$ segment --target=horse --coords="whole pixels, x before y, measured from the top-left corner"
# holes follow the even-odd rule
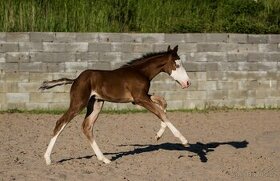
[[[44,81],[39,89],[43,90],[52,88],[61,85],[72,84],[70,91],[70,104],[68,110],[57,121],[53,132],[53,136],[50,141],[44,156],[47,165],[51,165],[51,152],[58,137],[69,122],[87,106],[87,110],[85,118],[82,124],[82,130],[89,142],[98,160],[102,161],[106,164],[112,162],[105,157],[99,148],[93,135],[93,127],[103,106],[104,101],[107,101],[117,103],[130,103],[142,106],[157,116],[161,121],[161,126],[159,130],[156,134],[156,140],[160,139],[167,126],[176,138],[177,137],[184,146],[188,143],[187,139],[182,135],[168,119],[166,113],[167,104],[164,98],[154,95],[149,95],[150,82],[155,76],[162,72],[169,74],[172,78],[180,84],[183,89],[187,88],[191,85],[189,77],[177,53],[178,49],[178,45],[171,49],[169,45],[166,51],[151,53],[142,56],[141,58],[135,59],[114,70],[100,70],[88,69],[79,74],[79,76],[75,79],[62,78],[57,80],[48,81]]]

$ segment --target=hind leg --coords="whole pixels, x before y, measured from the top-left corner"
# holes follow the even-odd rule
[[[93,128],[95,121],[96,121],[103,106],[104,101],[96,100],[94,95],[90,98],[90,100],[87,107],[87,113],[84,121],[82,125],[83,132],[88,139],[92,148],[94,151],[98,159],[98,160],[102,161],[107,164],[108,163],[112,162],[111,161],[105,157],[99,148],[94,138],[93,133]]]
[[[84,108],[87,103],[88,99],[87,95],[85,94],[74,95],[72,92],[71,96],[71,100],[69,109],[64,114],[56,123],[56,125],[53,132],[53,136],[50,141],[46,151],[44,155],[45,160],[47,165],[51,164],[51,160],[50,156],[55,143],[58,137],[68,123]]]

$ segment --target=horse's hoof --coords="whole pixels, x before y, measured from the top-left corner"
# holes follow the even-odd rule
[[[105,164],[108,164],[112,162],[108,159],[106,158],[105,158],[102,160]]]

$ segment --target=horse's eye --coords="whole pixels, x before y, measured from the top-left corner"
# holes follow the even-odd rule
[[[176,64],[176,68],[179,68],[181,66],[178,64]]]

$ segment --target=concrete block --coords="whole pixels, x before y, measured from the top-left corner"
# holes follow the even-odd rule
[[[227,60],[230,62],[243,62],[247,61],[247,59],[248,53],[227,53]]]
[[[19,46],[18,43],[11,42],[7,42],[6,44],[6,42],[2,42],[1,44],[0,42],[0,53],[3,52],[17,52],[19,50]]]
[[[5,80],[7,82],[29,82],[29,72],[6,72],[5,75],[6,73]]]
[[[257,67],[259,68],[256,70],[261,71],[276,71],[278,70],[277,66],[277,62],[259,62]]]
[[[245,107],[248,108],[254,108],[256,104],[256,99],[254,98],[246,98],[245,101]]]
[[[255,52],[254,53],[252,52],[250,53],[248,53],[248,62],[261,62],[266,61],[266,56],[265,55],[267,54],[263,53]]]
[[[87,52],[88,50],[88,43],[84,42],[74,43],[55,43],[43,42],[43,50],[46,52]]]
[[[215,63],[218,65],[213,65],[211,66],[213,66],[212,71],[215,71],[215,68],[217,70],[222,71],[237,71],[238,69],[238,63],[236,62],[221,62],[219,63]],[[216,66],[217,66],[217,69],[216,68]]]
[[[128,62],[129,61],[142,57],[144,55],[141,53],[121,53],[121,63],[124,64]]]
[[[29,102],[29,93],[7,93],[6,95],[6,99],[7,103],[24,103]]]
[[[247,91],[245,90],[228,90],[228,99],[245,99],[247,96]]]
[[[76,53],[76,61],[78,62],[82,62],[80,61],[84,62],[88,62],[97,61],[99,60],[99,53],[97,52],[83,52],[79,53]]]
[[[225,52],[210,52],[206,54],[207,60],[209,62],[226,62],[227,60],[227,53]]]
[[[51,73],[54,72],[52,73],[59,72],[65,72],[65,63],[47,63],[47,72]]]
[[[0,53],[0,63],[5,63],[6,61],[6,54],[4,53]]]
[[[118,33],[98,33],[98,41],[101,42],[121,42],[122,40],[122,34]]]
[[[217,81],[217,90],[238,90],[238,81]]]
[[[42,52],[32,52],[34,53],[30,53],[30,61],[33,62],[54,63],[52,62],[56,62],[72,62],[76,60],[75,58],[75,54],[71,53],[64,53]]]
[[[52,80],[52,74],[50,73],[44,73],[36,72],[32,72],[30,73],[29,74],[29,81],[32,82],[37,82],[42,83],[44,81],[48,80]]]
[[[6,94],[4,93],[0,93],[0,104],[5,104],[6,102]],[[1,110],[1,109],[0,108],[0,110]]]
[[[6,42],[6,32],[0,32],[0,44],[2,42]]]
[[[6,93],[7,91],[7,89],[6,82],[2,81],[1,80],[0,87],[0,93]],[[1,100],[0,99],[0,101],[1,101]]]
[[[185,58],[187,62],[186,61],[187,65],[189,61],[190,62],[207,62],[207,53],[205,52],[196,52],[194,53],[188,53],[186,54],[186,58]]]
[[[277,83],[278,85],[277,80],[273,80],[269,79],[271,80],[262,80],[258,81],[258,83],[257,88],[260,89],[271,89],[269,90],[273,89],[277,90],[278,89],[277,85]]]
[[[3,68],[5,72],[17,72],[19,69],[19,64],[17,63],[4,63],[4,68]],[[0,66],[1,68],[1,63]]]
[[[55,33],[54,34],[54,42],[68,43],[71,42],[71,43],[76,41],[76,33],[68,32],[57,32]]]
[[[209,62],[205,64],[205,67],[206,71],[218,71],[219,69],[220,63],[214,62]]]
[[[143,39],[141,38],[143,38],[142,34],[138,33],[125,33],[121,34],[121,40],[119,41],[115,41],[118,42],[123,42],[138,43],[143,43]]]
[[[65,72],[80,72],[87,69],[88,67],[88,63],[86,62],[65,62]]]
[[[76,33],[76,41],[79,42],[90,42],[88,43],[93,42],[97,42],[99,41],[99,37],[98,33]]]
[[[228,41],[228,39],[229,35],[224,33],[206,33],[206,41],[209,42],[220,42],[227,43]]]
[[[185,67],[186,71],[189,72],[201,72],[206,71],[206,63],[202,62],[189,62]]]
[[[256,90],[256,89],[258,86],[258,81],[256,80],[239,80],[238,83],[238,89],[236,90],[248,90],[246,91],[251,90]]]
[[[202,90],[199,90],[195,91],[186,91],[186,99],[195,99],[206,100],[207,98],[207,92]]]
[[[207,96],[207,100],[210,100],[221,99],[221,100],[229,98],[228,97],[228,90],[208,90],[206,96]]]
[[[165,39],[165,37],[163,33],[143,33],[141,34],[140,34],[143,43],[163,43]]]
[[[227,78],[229,81],[242,80],[246,80],[248,76],[248,72],[246,71],[227,71],[226,74],[227,74]]]
[[[52,102],[55,103],[63,103],[68,104],[68,103],[70,99],[69,93],[54,93],[52,98]]]
[[[197,81],[198,85],[197,91],[198,90],[208,90],[206,91],[211,90],[217,90],[217,81]]]
[[[228,38],[228,42],[230,43],[234,43],[243,44],[247,43],[247,41],[248,35],[246,34],[234,34],[230,33]]]
[[[204,33],[190,33],[192,34],[187,33],[186,35],[185,33],[185,42],[190,43],[196,43],[201,42],[199,43],[206,42],[206,34]]]
[[[265,89],[257,89],[256,92],[256,98],[259,99],[266,99],[279,97],[280,93],[279,94],[279,90]]]
[[[6,41],[9,42],[29,42],[29,33],[27,32],[7,32],[6,35]]]
[[[188,76],[189,76],[191,80],[207,80],[207,73],[205,72],[188,72]]]
[[[250,71],[249,73],[248,71],[247,78],[249,80],[267,80],[267,72],[265,71]]]
[[[183,102],[183,106],[182,108],[178,108],[181,109],[204,109],[205,107],[205,101],[203,100],[198,99],[196,100],[193,99],[189,101],[185,101]]]
[[[207,74],[207,80],[226,80],[228,79],[227,74],[227,72],[219,71],[209,71],[205,73]]]
[[[24,102],[16,102],[14,103],[7,103],[6,106],[7,104],[6,108],[9,109],[14,109],[25,110],[26,108],[26,103]]]
[[[271,35],[267,35],[269,36],[268,41],[268,43],[277,44],[279,44],[280,42],[280,35],[278,34],[269,34]]]
[[[185,34],[165,34],[164,37],[164,41],[165,43],[176,42],[185,42]]]
[[[55,33],[51,32],[31,32],[29,33],[30,37],[30,42],[53,42],[55,38],[54,39]]]
[[[280,81],[280,75],[279,62],[278,63],[278,70],[273,72],[269,71],[267,72],[266,77],[268,80],[276,80]],[[280,90],[280,85],[279,88]]]
[[[163,43],[164,41],[164,34],[162,33],[124,33],[122,34],[121,35],[121,41],[124,42],[143,43]]]
[[[10,52],[6,53],[6,62],[13,63],[28,62],[30,61],[30,56],[28,52]]]
[[[104,70],[112,70],[111,64],[110,62],[102,61],[95,61],[97,62],[92,62],[88,63],[88,69]]]
[[[110,52],[112,51],[111,47],[111,43],[89,43],[88,47],[88,51],[91,52]]]
[[[231,43],[221,43],[221,48],[223,52],[229,52],[238,53],[240,52],[239,48],[241,44]]]
[[[59,72],[55,73],[50,74],[52,75],[52,77],[53,81],[54,79],[58,79],[66,77],[72,79],[78,78],[76,77],[80,74],[77,73],[77,74],[70,72],[57,73]]]
[[[30,110],[36,110],[41,109],[48,110],[48,103],[26,103],[25,105],[25,109]]]
[[[47,65],[45,63],[39,62],[34,62],[30,63],[20,63],[19,66],[19,71],[24,72],[46,72],[47,70]]]
[[[55,93],[49,92],[33,92],[31,93],[30,94],[30,103],[47,103],[52,102],[53,98],[53,94]]]
[[[268,43],[269,36],[267,35],[263,35],[257,34],[259,35],[252,34],[248,34],[248,43],[256,44],[263,43]]]
[[[99,61],[115,62],[120,62],[121,58],[121,56],[122,54],[118,52],[105,52],[103,53],[99,53]]]
[[[34,52],[43,51],[43,46],[41,42],[19,42],[19,51],[22,52]]]
[[[171,48],[173,48],[177,45],[178,45],[178,52],[179,56],[181,54],[196,52],[197,52],[197,44],[195,43],[176,43],[176,45],[175,44],[171,44]],[[166,51],[168,46],[167,45],[165,50]]]
[[[8,93],[18,93],[19,91],[18,82],[6,82],[5,89],[7,94]]]
[[[19,82],[18,85],[18,89],[20,93],[24,93],[37,92],[41,84],[42,83],[36,82]]]
[[[238,46],[236,50],[233,51],[238,53],[240,52],[244,53],[249,52],[258,52],[259,49],[258,44],[238,44]]]
[[[154,52],[154,49],[153,44],[146,44],[148,43],[143,44],[145,43],[141,44],[137,43],[134,45],[134,49],[133,52],[138,53],[143,53]]]
[[[114,42],[110,45],[112,46],[111,49],[113,52],[124,52],[128,53],[129,52],[133,52],[134,48],[134,45],[130,43],[122,43],[118,42]]]
[[[48,109],[57,109],[62,110],[66,109],[64,110],[68,109],[69,105],[69,103],[70,101],[66,103],[62,102],[64,103],[52,103],[52,102],[48,104]]]
[[[270,62],[278,62],[279,64],[280,60],[280,52],[269,52],[271,53],[266,53],[265,55],[265,59]]]
[[[278,45],[276,44],[258,44],[259,52],[277,52],[278,50]]]
[[[222,44],[216,43],[198,43],[197,46],[197,51],[200,52],[221,52],[225,50],[225,48]]]
[[[256,62],[237,62],[237,66],[238,66],[237,70],[242,71],[257,71],[258,69],[258,63]]]

